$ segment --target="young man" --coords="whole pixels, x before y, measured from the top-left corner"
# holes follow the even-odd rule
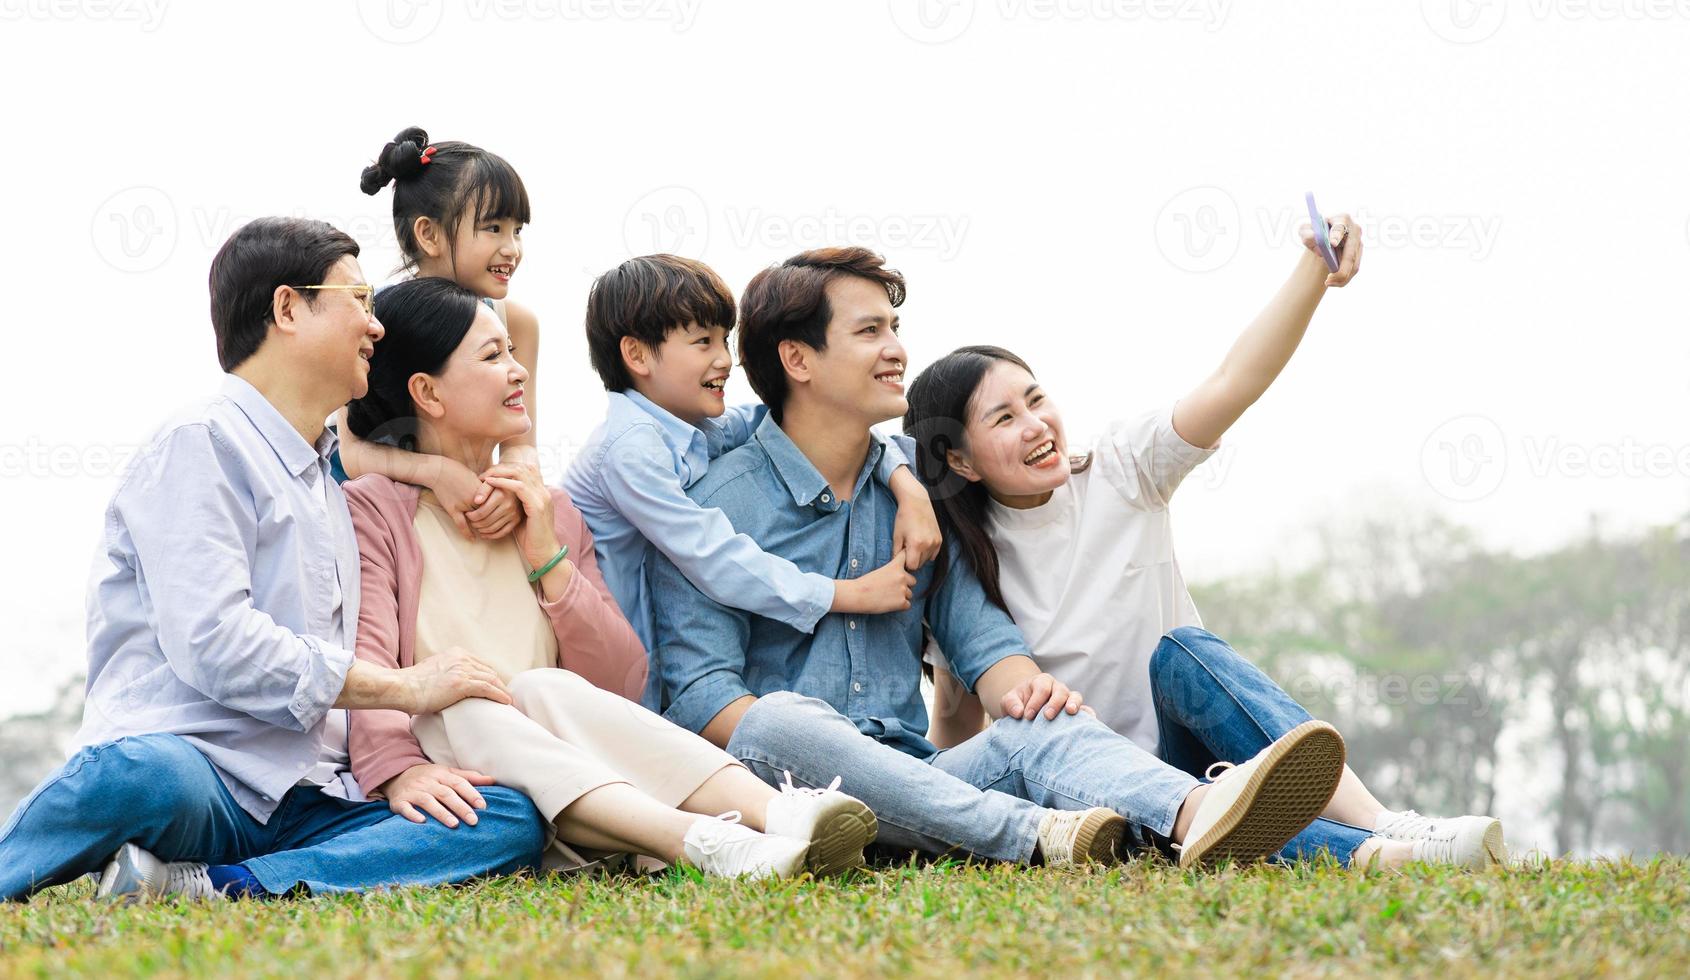
[[[898,495],[897,548],[905,557],[865,575],[840,576],[803,571],[737,532],[722,514],[690,500],[684,489],[704,475],[712,459],[746,442],[764,414],[762,405],[725,407],[724,391],[732,364],[726,339],[737,315],[733,294],[711,268],[698,261],[662,254],[632,258],[599,277],[590,289],[585,329],[591,360],[609,394],[609,412],[567,474],[562,485],[588,521],[605,581],[648,651],[652,644],[652,597],[646,581],[646,554],[658,548],[710,598],[777,620],[805,634],[828,612],[874,612],[908,609],[913,578],[907,573],[935,557],[940,540],[931,502],[899,452],[887,453],[876,476]],[[647,693],[647,707],[655,707],[655,686]]]
[[[1130,820],[1140,842],[1158,834],[1181,846],[1184,865],[1271,855],[1322,812],[1342,773],[1343,742],[1331,727],[1311,720],[1207,785],[1169,766],[1081,711],[1081,697],[1038,669],[1012,620],[986,599],[979,582],[953,555],[938,582],[931,567],[920,571],[911,610],[877,615],[828,615],[809,636],[774,620],[730,608],[703,595],[661,554],[649,564],[655,611],[654,672],[661,675],[666,716],[709,737],[770,781],[786,773],[811,786],[835,772],[844,772],[842,790],[868,803],[879,818],[882,842],[938,852],[958,848],[986,858],[1053,864],[1112,859]],[[868,479],[884,452],[869,426],[903,415],[905,354],[896,333],[905,282],[873,253],[857,247],[805,252],[754,277],[741,302],[740,357],[769,414],[746,445],[718,460],[689,493],[702,506],[720,508],[739,531],[806,570],[848,578],[875,567],[891,553],[891,503],[886,490]],[[928,719],[919,688],[923,627],[931,630],[963,683],[991,706],[998,721],[974,738],[940,754],[925,737]]]
[[[104,540],[90,594],[87,704],[77,753],[24,800],[0,834],[0,895],[10,901],[103,867],[101,896],[132,898],[171,893],[202,899],[361,890],[380,885],[443,883],[530,866],[539,859],[545,828],[529,799],[475,774],[419,765],[400,778],[387,802],[365,802],[347,770],[346,708],[397,708],[415,713],[443,708],[469,696],[510,701],[495,673],[465,654],[403,670],[387,670],[354,659],[360,564],[345,499],[330,475],[327,416],[367,390],[368,357],[382,336],[351,238],[321,221],[265,217],[242,227],[223,245],[210,268],[211,314],[225,380],[217,395],[166,424],[125,474],[106,511]],[[400,814],[464,784],[475,807],[418,825]]]

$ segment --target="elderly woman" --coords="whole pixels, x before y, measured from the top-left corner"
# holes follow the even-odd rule
[[[500,320],[474,294],[443,278],[418,278],[381,291],[375,310],[387,333],[371,358],[368,394],[349,405],[348,424],[359,437],[459,462],[520,501],[524,515],[516,533],[496,540],[466,539],[432,492],[373,474],[344,485],[361,550],[361,580],[356,655],[381,666],[408,666],[461,649],[472,654],[461,669],[496,674],[503,700],[476,698],[416,718],[397,711],[355,711],[349,735],[353,770],[364,791],[412,820],[474,823],[483,802],[475,787],[495,782],[525,791],[555,828],[548,867],[583,867],[608,854],[640,854],[666,862],[689,861],[707,874],[764,876],[835,872],[860,864],[876,820],[863,803],[834,790],[771,789],[725,752],[635,704],[646,675],[646,654],[595,566],[593,542],[581,516],[561,490],[547,488],[533,465],[492,462],[493,448],[532,426],[522,399],[527,375]]]

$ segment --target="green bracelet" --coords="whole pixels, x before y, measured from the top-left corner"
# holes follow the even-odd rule
[[[532,584],[537,582],[558,565],[567,555],[569,551],[568,545],[563,545],[554,557],[542,567],[531,572],[528,576],[528,582]]]

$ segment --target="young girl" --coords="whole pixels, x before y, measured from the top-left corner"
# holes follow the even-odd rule
[[[510,282],[522,259],[521,231],[530,220],[529,198],[520,177],[507,161],[479,147],[456,141],[431,143],[424,129],[413,127],[400,132],[362,172],[360,189],[372,196],[393,185],[393,222],[404,262],[402,269],[416,276],[446,278],[482,298],[508,329],[517,359],[529,374],[526,402],[530,419],[535,418],[539,325],[532,311],[506,300]],[[344,410],[338,417],[340,471],[347,477],[376,473],[431,489],[463,535],[493,540],[511,532],[522,512],[513,493],[492,485],[454,459],[405,452],[360,438],[346,426]],[[500,446],[498,462],[539,465],[533,428]]]
[[[905,431],[917,441],[917,470],[936,502],[943,536],[953,542],[992,600],[1014,616],[1041,667],[1084,696],[1103,722],[1191,773],[1249,756],[1310,716],[1265,675],[1204,630],[1173,555],[1168,501],[1185,475],[1216,451],[1221,436],[1277,377],[1297,347],[1327,286],[1344,286],[1357,271],[1362,243],[1347,216],[1338,216],[1331,232],[1342,262],[1334,274],[1313,251],[1311,229],[1303,227],[1305,251],[1291,277],[1236,343],[1217,371],[1171,408],[1113,425],[1090,453],[1070,459],[1061,415],[1022,359],[998,347],[964,347],[931,364],[909,388]],[[1441,860],[1478,868],[1503,859],[1502,827],[1491,816],[1435,820],[1386,810],[1348,768],[1324,817],[1291,842],[1286,857],[1328,850],[1343,862]],[[937,671],[934,742],[953,745],[981,730],[981,705],[945,671]]]
[[[413,820],[474,823],[481,785],[496,781],[527,794],[556,833],[547,864],[573,868],[590,863],[576,848],[690,861],[709,875],[833,873],[862,863],[862,847],[874,836],[875,819],[864,804],[833,790],[772,789],[717,747],[627,700],[641,692],[646,672],[646,653],[598,572],[591,535],[565,492],[547,488],[531,463],[493,463],[493,450],[531,428],[525,409],[527,370],[512,357],[508,331],[474,295],[443,278],[425,277],[395,285],[378,296],[375,309],[387,332],[370,359],[369,392],[349,405],[348,422],[365,439],[390,439],[396,452],[423,452],[451,459],[517,498],[523,513],[512,535],[496,540],[462,538],[433,493],[376,474],[346,483],[361,567],[356,654],[366,661],[395,667],[466,650],[508,687],[508,703],[484,696],[414,717],[395,711],[354,711],[351,718],[350,765],[363,790]]]

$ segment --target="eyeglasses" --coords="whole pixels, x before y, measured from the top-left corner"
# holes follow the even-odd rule
[[[368,316],[374,317],[374,308],[373,301],[375,288],[372,284],[362,283],[360,284],[328,284],[294,287],[301,290],[352,290],[355,298],[359,300]]]

